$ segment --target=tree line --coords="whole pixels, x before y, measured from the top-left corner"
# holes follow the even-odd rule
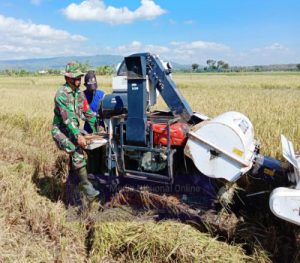
[[[6,69],[0,70],[0,75],[14,76],[18,76],[22,77],[23,76],[44,75],[61,75],[65,72],[63,68],[61,69],[48,69],[33,71],[28,70],[24,69]],[[86,71],[93,70],[98,75],[111,75],[115,73],[115,66],[113,65],[104,65],[96,67],[93,67],[87,62],[83,63],[79,63],[82,72],[88,72]]]
[[[273,71],[300,71],[300,63],[295,65],[296,64],[282,65],[269,65],[247,66],[231,66],[226,62],[222,60],[218,60],[208,59],[206,62],[206,66],[204,66],[200,67],[200,65],[196,63],[192,63],[190,70],[193,72],[254,72]]]
[[[217,61],[213,59],[208,59],[206,62],[207,66],[203,67],[202,71],[215,72],[224,71],[228,71],[229,67],[230,68],[229,64],[222,60],[219,60]],[[198,72],[199,70],[199,64],[195,63],[194,62],[191,66],[192,71],[194,72]]]

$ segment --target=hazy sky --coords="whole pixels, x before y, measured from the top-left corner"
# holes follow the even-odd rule
[[[113,54],[128,55],[132,53],[148,51],[158,54],[165,59],[186,64],[196,63],[205,64],[207,59],[223,59],[231,65],[244,65],[286,63],[300,63],[300,0],[185,0],[87,0],[83,1],[39,0],[18,0],[12,1],[0,0],[0,60],[13,59],[47,57],[73,55]]]

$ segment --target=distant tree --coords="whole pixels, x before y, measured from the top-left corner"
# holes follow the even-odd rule
[[[190,66],[192,67],[192,71],[195,72],[199,69],[199,64],[195,63],[194,63]]]
[[[6,69],[5,70],[5,74],[9,76],[13,75],[12,70]]]
[[[90,63],[88,62],[90,61],[87,61],[83,63],[81,62],[79,62],[79,65],[82,72],[87,72],[91,67]]]
[[[255,66],[254,69],[255,72],[260,72],[261,71],[261,67],[259,66]]]
[[[30,72],[26,71],[28,70],[22,69],[20,70],[15,72],[15,75],[23,77],[21,76],[24,76],[30,75]]]
[[[217,68],[219,71],[228,70],[229,68],[229,64],[223,61],[224,60],[220,60],[218,61],[217,62]]]
[[[46,72],[51,75],[60,75],[61,71],[58,69],[48,69]]]
[[[208,59],[206,63],[207,63],[208,67],[208,69],[212,71],[217,69],[216,62],[216,61],[212,59]]]
[[[114,73],[114,71],[113,67],[112,67],[108,65],[102,65],[104,66],[100,66],[96,68],[96,74],[101,75],[110,75]]]
[[[223,66],[222,66],[224,70],[228,70],[229,68],[229,64],[228,63],[224,63]]]
[[[222,69],[225,63],[223,60],[219,60],[217,63],[217,67],[218,69]]]
[[[54,69],[53,72],[53,74],[58,75],[60,75],[61,71],[58,69]]]
[[[300,64],[297,64],[296,66],[299,71],[300,69]]]

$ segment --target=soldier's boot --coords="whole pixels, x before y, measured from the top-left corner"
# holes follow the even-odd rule
[[[99,196],[100,192],[94,188],[94,187],[90,181],[88,179],[86,167],[83,167],[77,170],[78,176],[80,180],[79,188],[81,192],[82,192],[89,202],[91,202],[93,201]]]

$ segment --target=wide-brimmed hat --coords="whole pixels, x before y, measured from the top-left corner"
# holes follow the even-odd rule
[[[81,77],[85,74],[82,72],[81,72],[79,63],[72,61],[73,62],[69,62],[66,66],[64,76],[71,78],[76,78]]]

